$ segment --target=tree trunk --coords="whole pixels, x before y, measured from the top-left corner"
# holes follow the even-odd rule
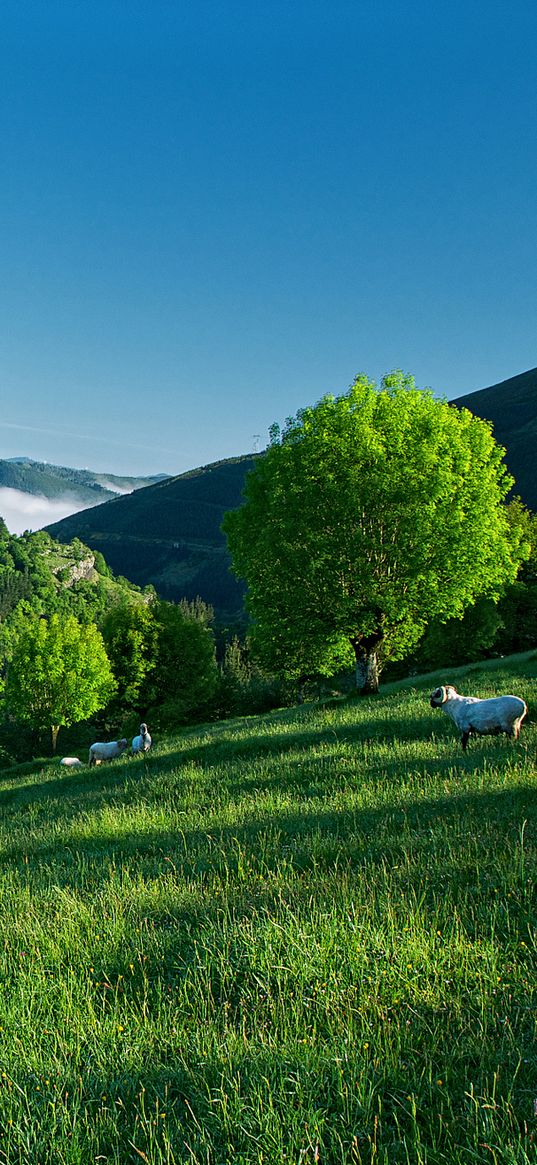
[[[56,751],[57,740],[60,728],[60,725],[51,725],[52,743],[52,751],[54,755]]]
[[[355,669],[357,691],[361,695],[377,694],[379,689],[379,668],[377,648],[383,638],[381,632],[351,640],[355,653],[356,664]]]

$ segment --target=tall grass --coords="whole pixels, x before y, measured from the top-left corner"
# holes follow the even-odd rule
[[[451,725],[425,698],[430,681],[398,686],[374,701],[344,701],[207,726],[159,741],[147,759],[122,759],[98,770],[64,771],[51,762],[4,771],[0,785],[1,904],[0,963],[0,1161],[13,1165],[86,1165],[90,1162],[213,1165],[315,1165],[526,1164],[537,1160],[535,1017],[536,730],[537,686],[535,662],[530,656],[493,671],[472,669],[472,693],[483,695],[512,690],[527,697],[531,714],[518,745],[497,738],[473,740],[464,755]]]

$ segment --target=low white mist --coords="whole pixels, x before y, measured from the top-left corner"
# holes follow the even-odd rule
[[[53,501],[41,496],[32,495],[28,493],[7,487],[0,487],[0,515],[4,520],[10,533],[19,534],[27,530],[36,531],[51,523],[87,508],[88,505],[72,494],[66,495]]]
[[[116,483],[106,480],[100,480],[99,483],[103,488],[109,490],[113,493],[120,495],[126,495],[134,492],[132,487],[119,487]]]

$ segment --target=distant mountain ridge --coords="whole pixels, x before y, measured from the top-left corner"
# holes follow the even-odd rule
[[[66,495],[73,495],[85,505],[94,505],[165,479],[167,475],[161,474],[148,477],[132,476],[124,476],[94,472],[88,469],[75,469],[32,460],[26,457],[16,457],[7,459],[0,459],[0,487],[9,488],[33,495],[55,500]]]
[[[115,573],[124,575],[141,587],[151,582],[162,597],[175,600],[200,596],[212,604],[221,618],[236,617],[242,612],[244,589],[230,572],[230,560],[220,526],[224,512],[241,504],[245,475],[262,453],[229,459],[208,465],[148,487],[136,493],[73,515],[47,527],[48,531],[62,543],[77,537],[93,549],[100,550]],[[476,415],[493,422],[495,438],[507,448],[506,462],[516,481],[515,491],[531,509],[537,510],[537,481],[533,466],[537,428],[537,368],[494,386],[474,392],[450,402],[454,407],[467,407]]]

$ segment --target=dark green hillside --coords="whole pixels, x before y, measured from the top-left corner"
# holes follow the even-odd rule
[[[212,464],[166,480],[133,494],[78,513],[48,527],[48,531],[62,542],[69,541],[76,536],[93,549],[101,551],[114,572],[124,575],[139,585],[153,584],[161,596],[168,599],[195,598],[198,594],[221,615],[234,615],[242,609],[243,590],[229,570],[230,561],[220,527],[224,512],[240,505],[245,474],[254,463],[254,456],[245,456]]]
[[[34,495],[43,496],[52,500],[73,493],[83,504],[97,504],[112,498],[118,493],[123,493],[141,488],[166,478],[164,474],[150,477],[129,477],[100,473],[34,461],[27,458],[0,460],[0,487],[10,488]]]
[[[468,408],[474,414],[493,423],[495,437],[507,450],[506,460],[510,471],[516,479],[515,491],[533,511],[537,511],[537,476],[535,472],[535,456],[537,444],[537,367],[500,383],[458,398],[453,403],[460,407]]]

